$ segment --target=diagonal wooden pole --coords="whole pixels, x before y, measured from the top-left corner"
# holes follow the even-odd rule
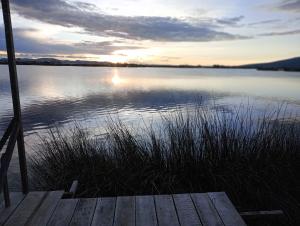
[[[29,189],[28,186],[28,181],[27,168],[25,150],[23,131],[22,121],[21,114],[21,110],[19,92],[17,73],[15,54],[12,26],[11,20],[9,0],[1,0],[2,6],[3,16],[5,31],[7,54],[9,69],[11,89],[14,115],[15,119],[19,125],[19,131],[17,139],[18,152],[19,156],[19,162],[21,174],[22,188],[23,194],[27,194]]]

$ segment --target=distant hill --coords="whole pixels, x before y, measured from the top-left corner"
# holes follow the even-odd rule
[[[238,66],[215,65],[211,66],[191,65],[175,65],[153,64],[146,64],[124,63],[98,62],[99,61],[69,60],[61,60],[53,58],[40,58],[36,59],[22,58],[17,58],[16,60],[18,65],[36,65],[59,66],[84,66],[107,67],[159,67],[182,68],[234,68],[232,69],[239,68],[251,69],[266,70],[273,70],[296,71],[300,71],[300,57],[294,58],[272,62],[266,63],[250,64]],[[7,64],[7,58],[0,58],[0,64]]]
[[[282,60],[266,63],[253,64],[243,65],[239,67],[246,68],[254,68],[260,70],[277,70],[296,71],[300,71],[300,57],[295,57],[297,58],[293,58]]]

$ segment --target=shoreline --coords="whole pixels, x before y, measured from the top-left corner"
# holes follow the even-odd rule
[[[61,63],[57,64],[37,63],[17,63],[17,65],[28,66],[53,66],[60,67],[58,66],[77,67],[108,67],[112,68],[116,67],[121,68],[165,68],[186,69],[245,69],[249,70],[266,71],[274,71],[295,72],[300,72],[300,69],[292,69],[272,68],[254,68],[250,67],[234,66],[204,66],[182,65],[146,65],[124,64],[118,64],[120,63],[107,65],[103,64],[104,65],[98,64],[75,64]],[[0,62],[0,65],[7,65],[7,63]]]

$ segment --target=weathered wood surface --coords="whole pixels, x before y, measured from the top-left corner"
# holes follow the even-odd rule
[[[93,198],[89,199],[80,199],[77,205],[75,210],[71,221],[69,225],[74,226],[82,226],[91,225],[94,214],[95,209],[97,201],[97,199]]]
[[[198,215],[192,200],[189,194],[179,194],[177,195],[173,195],[174,200],[177,211],[177,213],[179,220],[181,226],[202,226],[202,223],[201,223]]]
[[[114,226],[135,226],[135,197],[133,196],[129,196],[127,197],[119,197],[117,198],[116,207],[115,213]]]
[[[153,196],[136,196],[136,225],[139,226],[157,226],[157,221],[155,205]]]
[[[155,195],[156,208],[157,212],[158,224],[161,226],[168,226],[170,225],[175,226],[179,226],[178,218],[177,215],[173,200],[173,199],[171,195],[157,195],[156,197]]]
[[[250,220],[252,219],[256,219],[265,218],[263,219],[270,218],[279,218],[284,217],[284,212],[281,210],[272,210],[270,211],[256,211],[240,212],[241,217],[244,219]]]
[[[115,212],[116,198],[114,197],[112,198],[99,198],[97,204],[94,215],[93,219],[92,226],[112,226],[113,224],[113,223]]]
[[[46,192],[30,192],[24,199],[16,209],[13,214],[8,220],[5,224],[5,226],[9,226],[24,225],[28,222],[29,222],[34,213],[37,211],[44,198],[46,194]]]
[[[46,226],[56,207],[63,194],[63,191],[52,191],[47,193],[47,195],[40,207],[36,212],[31,220],[29,224],[31,226]]]
[[[69,224],[71,220],[77,204],[78,203],[78,199],[63,199],[65,200],[60,200],[56,209],[47,225],[50,226],[64,226]]]
[[[107,197],[96,198],[74,199],[62,199],[63,195],[63,191],[54,191],[50,192],[31,192],[25,196],[20,193],[11,193],[12,202],[12,206],[8,208],[4,207],[0,200],[0,225],[37,226],[66,226],[70,225],[75,226],[87,225],[96,226],[198,226],[244,226],[246,225],[224,192],[210,193],[186,194],[143,196]]]
[[[227,196],[224,192],[216,192],[214,193],[208,193],[209,196],[211,200],[219,214],[225,226],[235,226],[237,225],[244,226],[246,225],[237,211]]]
[[[203,225],[204,226],[224,226],[224,225],[217,211],[214,206],[209,197],[206,193],[199,193],[197,194],[191,194],[191,196],[197,211],[200,219]]]
[[[25,195],[21,192],[11,192],[10,195],[11,206],[7,208],[5,208],[5,203],[4,205],[3,198],[0,202],[1,202],[0,209],[0,225],[3,225],[8,219],[12,214],[21,202],[25,197]]]

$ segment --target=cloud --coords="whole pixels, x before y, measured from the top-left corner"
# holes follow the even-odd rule
[[[161,62],[163,62],[167,63],[172,60],[177,60],[181,59],[181,57],[167,56],[161,56],[159,57]]]
[[[182,19],[167,17],[150,17],[138,16],[134,17],[109,15],[105,14],[98,8],[94,5],[80,2],[73,3],[63,0],[49,0],[45,1],[37,0],[15,0],[13,3],[13,10],[23,17],[66,27],[79,27],[83,29],[87,32],[95,35],[108,36],[138,40],[171,41],[193,41],[197,42],[206,41],[231,40],[245,38],[244,36],[232,34],[227,32],[217,30],[216,27],[220,25],[232,25],[243,18],[240,17],[215,20],[210,23],[191,23]]]
[[[300,34],[300,29],[296,30],[294,30],[279,32],[273,32],[260,34],[259,36],[280,36],[289,35],[293,35]]]
[[[116,45],[119,41],[105,41],[101,42],[81,41],[81,42],[65,44],[57,43],[55,41],[36,38],[28,35],[28,33],[38,31],[34,29],[27,29],[15,28],[14,31],[15,48],[17,52],[22,54],[45,55],[45,54],[54,56],[60,54],[68,55],[77,54],[88,54],[105,55],[109,55],[118,50],[137,49],[141,49],[141,47],[133,45]],[[4,28],[0,26],[0,51],[5,51],[6,49],[4,32]]]
[[[238,24],[238,23],[244,19],[244,16],[237,16],[239,17],[225,18],[221,19],[217,19],[217,21],[219,24],[226,25],[230,25],[234,26]]]
[[[270,20],[264,20],[251,23],[248,23],[247,26],[254,26],[261,25],[272,24],[277,23],[281,21],[280,19],[272,19]]]
[[[287,11],[296,12],[300,12],[300,0],[283,0],[282,3],[280,3],[277,7],[278,9]]]

